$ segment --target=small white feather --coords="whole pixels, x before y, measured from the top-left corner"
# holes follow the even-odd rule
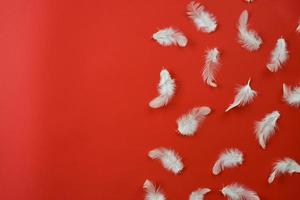
[[[300,33],[300,22],[298,22],[298,27],[297,25],[296,32],[299,33]]]
[[[164,194],[158,189],[160,188],[156,188],[153,183],[149,180],[146,180],[144,183],[143,187],[146,193],[145,198],[145,200],[164,200],[166,199]]]
[[[285,159],[277,161],[274,165],[273,170],[268,179],[268,181],[270,184],[274,181],[275,177],[280,176],[280,175],[288,173],[288,174],[299,173],[300,173],[300,165],[294,160],[290,158],[285,158]]]
[[[210,13],[206,11],[205,10],[204,6],[199,3],[193,1],[189,3],[187,7],[187,14],[193,21],[196,26],[197,30],[202,30],[200,31],[205,32],[209,33],[215,31],[217,27],[217,22],[215,17]]]
[[[215,163],[212,169],[212,173],[215,175],[217,175],[226,168],[230,168],[235,167],[242,164],[243,162],[243,154],[240,150],[236,149],[230,149],[226,150],[222,153],[220,155],[218,159]]]
[[[153,34],[153,39],[155,39],[160,45],[164,46],[177,45],[181,47],[185,47],[187,44],[188,40],[186,36],[183,33],[176,30],[170,27],[171,28],[168,28],[162,29]]]
[[[254,51],[259,49],[261,44],[262,44],[262,40],[260,36],[253,30],[249,30],[248,27],[248,12],[249,11],[245,10],[241,13],[239,20],[238,27],[238,34],[239,42],[242,46],[244,48],[250,51]]]
[[[219,65],[219,59],[220,53],[217,48],[213,48],[213,49],[208,50],[205,57],[205,63],[202,75],[203,80],[210,86],[213,87],[217,87],[217,85],[215,82],[215,74],[217,69]]]
[[[192,136],[196,132],[198,128],[201,123],[205,118],[211,111],[211,110],[209,107],[205,106],[201,107],[196,107],[192,109],[189,113],[185,114],[178,119],[177,118],[178,131],[181,135],[188,136]]]
[[[265,116],[261,121],[255,123],[255,130],[256,136],[262,148],[265,149],[266,147],[266,143],[275,132],[277,126],[276,123],[280,116],[280,113],[277,111],[273,111]]]
[[[183,165],[181,157],[174,151],[170,149],[164,148],[158,148],[150,151],[149,150],[148,156],[153,159],[157,159],[160,160],[164,168],[174,173],[175,174],[177,174],[183,169],[184,165]]]
[[[168,103],[172,98],[174,95],[175,91],[175,87],[176,87],[174,79],[172,79],[168,71],[169,70],[163,69],[160,73],[160,81],[158,85],[158,88],[159,96],[158,96],[151,101],[150,100],[149,106],[152,108],[158,108],[168,104]]]
[[[271,59],[269,63],[267,65],[267,69],[268,67],[269,71],[274,72],[278,71],[287,60],[289,56],[288,54],[287,45],[285,39],[281,37],[277,41],[275,49],[271,52]]]
[[[239,184],[235,183],[233,184],[231,184],[224,187],[223,188],[221,191],[224,196],[225,196],[230,200],[260,200],[260,199],[256,192],[253,191]]]
[[[246,85],[242,86],[241,85],[238,89],[237,87],[237,93],[234,99],[234,102],[224,111],[227,112],[232,109],[239,106],[243,106],[252,102],[254,98],[257,94],[257,92],[253,90],[250,86],[251,79],[249,79]]]
[[[285,84],[283,84],[283,100],[290,105],[295,107],[299,107],[300,105],[300,86],[296,87],[293,88],[293,89],[289,86],[288,86]]]
[[[208,188],[200,188],[196,190],[191,193],[189,197],[189,200],[203,200],[205,195],[209,192],[212,191]]]

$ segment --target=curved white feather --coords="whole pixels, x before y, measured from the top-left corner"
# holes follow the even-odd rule
[[[146,193],[145,198],[145,200],[164,200],[166,199],[164,194],[158,189],[160,188],[156,188],[153,183],[149,180],[146,180],[144,183],[143,187]]]
[[[285,159],[277,161],[274,166],[273,169],[273,170],[268,179],[268,182],[271,183],[274,181],[275,177],[279,176],[280,175],[288,173],[288,174],[299,173],[300,173],[300,165],[294,160],[290,158],[285,158]]]
[[[242,164],[243,162],[243,154],[240,150],[236,149],[228,149],[221,153],[218,159],[215,163],[212,169],[212,173],[215,175],[217,175],[223,170],[226,168],[230,168],[235,167]]]
[[[207,51],[206,56],[205,63],[202,75],[203,80],[210,86],[213,87],[217,87],[217,85],[215,82],[215,74],[217,69],[219,65],[219,59],[220,53],[217,48],[214,48]]]
[[[172,79],[168,71],[169,70],[163,69],[160,73],[160,81],[158,85],[158,88],[159,96],[158,96],[151,101],[150,100],[149,106],[152,108],[158,108],[168,104],[168,103],[174,95],[175,91],[175,87],[176,87],[174,79]]]
[[[183,169],[184,165],[183,165],[181,157],[174,151],[170,149],[164,148],[158,148],[150,151],[149,150],[148,156],[153,159],[157,159],[160,160],[164,168],[174,173],[175,174],[177,174]]]
[[[260,200],[260,199],[256,192],[253,191],[239,184],[235,183],[233,184],[231,184],[224,187],[223,188],[221,191],[224,196],[225,196],[230,200]]]
[[[277,111],[273,111],[273,112],[268,114],[260,121],[255,123],[255,130],[256,136],[262,148],[265,149],[266,147],[266,143],[275,132],[276,128],[276,123],[280,116],[280,113]]]
[[[238,27],[238,34],[239,42],[242,46],[244,48],[250,51],[258,50],[259,49],[261,44],[262,44],[262,40],[260,36],[253,30],[249,30],[248,27],[248,12],[249,11],[245,10],[241,13],[239,20]]]
[[[271,52],[271,59],[269,63],[267,65],[267,69],[268,67],[269,71],[274,72],[278,71],[287,60],[289,56],[288,54],[287,45],[285,39],[281,37],[277,41],[275,49]]]
[[[257,94],[257,92],[253,90],[250,86],[251,79],[249,79],[246,85],[242,86],[241,86],[237,89],[237,93],[234,99],[234,101],[229,107],[224,111],[227,112],[232,109],[239,106],[243,106],[252,102],[254,98]]]
[[[289,86],[288,86],[285,84],[283,84],[283,100],[290,105],[295,107],[299,107],[300,105],[300,87],[294,87],[293,89]]]
[[[197,29],[203,31],[201,32],[205,32],[209,33],[215,31],[217,27],[217,22],[215,17],[210,13],[206,11],[205,10],[204,6],[199,3],[193,1],[189,3],[187,7],[187,14],[193,21],[196,26]]]
[[[208,188],[200,188],[196,190],[191,193],[189,197],[189,200],[203,200],[205,195],[209,192],[212,191]]]
[[[177,45],[181,47],[185,47],[187,44],[188,40],[184,34],[170,27],[171,28],[168,28],[162,29],[153,34],[153,39],[155,39],[160,45],[164,46]]]
[[[209,107],[205,106],[201,107],[196,107],[192,109],[189,113],[185,114],[178,119],[177,120],[178,130],[181,135],[188,136],[192,136],[196,132],[198,128],[201,123],[205,118],[211,111],[211,110]]]

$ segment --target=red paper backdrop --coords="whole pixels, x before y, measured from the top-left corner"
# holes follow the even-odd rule
[[[299,109],[292,108],[282,102],[282,82],[296,86],[300,81],[300,35],[295,32],[300,15],[300,0],[256,0],[250,5],[241,0],[204,0],[200,1],[217,17],[219,26],[216,32],[209,34],[198,32],[185,13],[188,1],[157,0],[147,1],[136,0],[122,1],[88,0],[2,0],[0,6],[0,200],[44,200],[143,199],[142,185],[145,179],[151,179],[161,186],[169,199],[187,199],[190,192],[199,187],[208,187],[213,190],[206,199],[226,199],[217,191],[226,184],[239,182],[256,191],[265,200],[299,199],[300,175],[279,177],[271,186],[266,181],[275,160],[288,156],[300,161],[299,143],[300,115]],[[176,119],[194,106],[208,105],[214,110],[194,137],[186,138],[176,133]],[[157,94],[156,87],[159,80],[159,73],[163,66],[170,70],[178,85],[175,97],[167,107],[156,110],[150,109],[147,104]],[[250,14],[249,25],[262,36],[264,43],[259,51],[251,53],[241,48],[237,41],[236,23],[240,14],[246,8]],[[275,109],[280,110],[279,130],[271,140],[266,151],[260,148],[253,133],[254,122]],[[156,161],[149,160],[147,151],[160,146],[173,148],[182,156],[186,167],[182,174],[177,176],[167,171]],[[217,75],[218,89],[208,88],[201,80],[204,50],[217,46],[222,53],[221,60],[222,65]],[[211,169],[220,152],[229,147],[237,147],[245,153],[245,163],[240,167],[229,169],[218,176],[211,175]],[[160,46],[150,39],[155,30],[169,26],[180,29],[188,36],[189,42],[186,48]],[[224,109],[232,102],[237,84],[245,84],[249,76],[253,80],[252,85],[259,95],[251,105],[224,114]],[[271,74],[265,66],[279,36],[286,38],[291,57],[281,71]]]

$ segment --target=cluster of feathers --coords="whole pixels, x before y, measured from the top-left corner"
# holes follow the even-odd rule
[[[192,109],[177,119],[178,133],[183,136],[193,136],[197,131],[206,118],[213,110],[207,106],[192,107]],[[239,17],[237,25],[237,40],[241,47],[251,52],[258,50],[262,46],[263,40],[255,30],[249,28],[248,20],[249,16],[248,10],[244,10]],[[187,5],[187,15],[193,22],[197,30],[207,33],[215,32],[218,26],[216,17],[198,2],[192,2]],[[260,120],[254,123],[254,132],[259,145],[262,149],[266,149],[269,141],[277,131],[277,123],[281,115],[279,111],[275,110],[267,114]],[[167,105],[175,95],[175,90],[176,86],[175,81],[167,69],[163,68],[160,73],[160,79],[158,85],[158,95],[149,102],[149,106],[154,109],[160,108]],[[148,152],[149,158],[160,161],[161,165],[167,170],[177,175],[185,168],[181,156],[171,148],[159,147]],[[223,150],[212,166],[212,175],[218,175],[226,169],[241,166],[244,162],[244,156],[243,152],[236,148],[232,148]],[[215,47],[206,51],[202,75],[203,82],[213,88],[217,88],[216,75],[220,65],[220,51]],[[153,38],[160,45],[165,46],[176,45],[180,47],[186,47],[188,43],[187,37],[181,32],[171,27],[160,30],[153,34]],[[276,72],[281,69],[286,62],[289,56],[286,40],[282,37],[277,40],[269,61],[265,67],[271,72]],[[247,82],[236,89],[236,93],[231,104],[225,109],[225,113],[253,102],[258,93],[251,87],[251,77]],[[260,199],[257,193],[238,183],[233,183],[223,187],[220,192],[230,200],[258,200]],[[271,184],[275,178],[284,174],[289,174],[300,173],[300,165],[294,160],[287,157],[274,163],[274,166],[267,180]],[[282,100],[289,105],[296,108],[300,106],[300,86],[290,86],[283,84]],[[144,184],[145,194],[145,200],[166,200],[165,194],[149,180],[146,180]],[[212,190],[208,188],[199,188],[190,193],[189,200],[201,200]],[[300,33],[300,21],[295,31]],[[255,0],[244,0],[250,4]]]

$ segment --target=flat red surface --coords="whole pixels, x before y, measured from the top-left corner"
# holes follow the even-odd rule
[[[288,155],[300,163],[300,111],[282,102],[282,82],[292,85],[300,84],[300,35],[295,32],[300,15],[300,0],[256,0],[250,5],[241,0],[204,0],[200,1],[217,17],[219,25],[217,31],[211,34],[199,33],[184,12],[189,1],[158,0],[146,1],[137,0],[123,1],[85,0],[1,0],[0,6],[0,200],[94,200],[143,199],[142,185],[146,178],[159,184],[169,199],[188,199],[189,192],[200,187],[209,187],[214,191],[207,195],[207,200],[225,199],[218,190],[225,184],[239,182],[256,191],[264,200],[287,200],[300,198],[299,186],[300,175],[279,177],[271,186],[266,182],[273,162]],[[176,119],[193,107],[207,104],[214,110],[194,137],[186,138],[176,133]],[[250,14],[249,25],[262,36],[264,43],[259,51],[251,53],[241,48],[237,41],[236,23],[240,14],[246,8]],[[177,84],[176,95],[168,106],[157,110],[149,109],[148,102],[157,94],[156,87],[159,80],[159,73],[163,66],[169,69]],[[254,122],[275,109],[281,112],[278,132],[270,141],[267,150],[260,149],[253,132]],[[162,168],[158,162],[150,160],[146,155],[149,150],[161,146],[173,148],[182,156],[186,167],[182,174],[176,176]],[[221,60],[222,65],[217,75],[218,89],[208,88],[201,80],[204,50],[217,46],[222,53]],[[240,167],[226,170],[219,176],[212,176],[211,169],[220,152],[229,147],[239,148],[245,155],[245,163]],[[177,28],[185,33],[190,41],[186,48],[160,46],[150,39],[155,30],[169,26]],[[259,92],[252,105],[224,114],[225,109],[233,99],[235,86],[245,83],[251,76],[253,88]],[[290,58],[282,70],[271,74],[265,67],[276,41],[281,36],[287,39]]]

